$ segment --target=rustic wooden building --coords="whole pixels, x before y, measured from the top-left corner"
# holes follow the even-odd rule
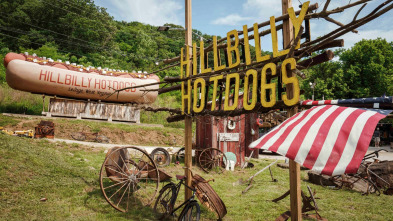
[[[217,117],[208,115],[206,116],[199,116],[196,121],[196,147],[197,153],[204,149],[212,147],[217,148],[223,152],[231,152],[235,154],[237,158],[236,166],[242,166],[245,162],[245,157],[249,157],[252,151],[248,147],[249,144],[258,138],[258,130],[259,128],[256,122],[258,115],[257,113],[252,113],[248,114],[242,114],[241,116],[229,117]],[[241,108],[243,103],[243,96],[240,95],[237,109]],[[219,106],[218,101],[216,109],[223,109],[224,101]],[[254,151],[253,157],[258,157],[258,151]],[[232,100],[230,100],[230,105],[232,105]]]

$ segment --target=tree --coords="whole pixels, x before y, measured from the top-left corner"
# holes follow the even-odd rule
[[[312,94],[310,83],[316,83],[315,88],[315,99],[322,99],[322,95],[327,99],[345,99],[352,98],[377,97],[381,96],[385,93],[393,96],[393,43],[389,43],[383,39],[379,38],[372,40],[363,40],[355,44],[352,48],[345,50],[336,50],[335,54],[339,56],[339,60],[327,62],[312,67],[304,71],[308,78],[302,82],[302,88],[305,92],[305,97],[310,99]]]
[[[348,85],[348,92],[347,94],[348,98],[357,97],[364,97],[381,96],[385,93],[392,94],[392,90],[389,91],[389,87],[392,83],[393,69],[393,49],[392,44],[383,39],[379,38],[374,40],[363,40],[355,44],[352,48],[342,52],[340,56],[343,66],[344,77],[343,79]]]
[[[312,84],[315,83],[314,88],[315,99],[318,100],[323,98],[328,99],[334,99],[343,98],[347,95],[348,87],[346,82],[342,81],[344,74],[342,68],[342,63],[337,61],[329,61],[315,66],[308,69],[304,71],[307,76],[306,80],[302,81],[302,87],[305,91],[304,95],[306,99],[311,99],[313,92],[310,83]]]

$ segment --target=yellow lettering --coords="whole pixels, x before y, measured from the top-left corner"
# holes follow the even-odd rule
[[[247,25],[244,25],[243,28],[244,44],[244,52],[243,52],[245,55],[246,65],[250,65],[251,63],[250,47],[249,45],[248,30]]]
[[[202,41],[200,41],[200,60],[201,70],[201,74],[208,73],[212,71],[212,69],[210,68],[206,68],[205,70],[205,59],[204,46],[204,42]]]
[[[223,75],[217,75],[219,76],[210,77],[209,81],[213,81],[214,82],[213,87],[212,101],[211,110],[214,111],[216,107],[217,87],[218,89],[218,80],[219,80],[223,79]]]
[[[277,33],[275,21],[275,17],[273,16],[271,17],[270,18],[271,36],[272,39],[273,55],[274,58],[277,57],[288,54],[289,53],[289,49],[284,50],[282,51],[278,51],[278,44]]]
[[[261,103],[263,107],[271,107],[275,105],[276,101],[276,83],[266,83],[266,79],[267,69],[270,69],[272,73],[272,75],[276,75],[276,65],[273,63],[268,63],[263,67],[261,77]],[[267,95],[269,89],[270,90],[269,103],[267,100]]]
[[[224,111],[233,110],[235,110],[238,105],[239,89],[239,87],[240,77],[238,73],[231,73],[226,76],[225,95],[224,107]],[[230,89],[231,87],[230,82],[233,77],[235,80],[234,98],[234,101],[232,105],[230,107],[229,105]]]
[[[257,100],[257,81],[258,83],[257,76],[257,71],[253,69],[251,69],[246,72],[244,82],[244,87],[243,102],[243,106],[245,110],[251,110],[255,107]],[[249,85],[250,75],[252,75],[252,92],[251,99],[252,99],[250,104],[248,103],[249,97]]]
[[[254,34],[255,48],[256,58],[257,62],[261,62],[270,59],[270,55],[268,55],[262,56],[261,46],[260,42],[260,38],[258,28],[258,23],[255,23],[254,26]]]
[[[218,51],[217,44],[217,36],[213,36],[213,47],[214,63],[214,71],[218,71],[223,69],[227,66],[223,65],[220,65],[221,61],[219,60],[220,58],[219,54],[221,53]]]
[[[181,85],[182,103],[182,114],[184,114],[186,105],[185,102],[186,99],[187,101],[187,109],[188,107],[187,113],[190,113],[191,105],[191,80],[187,80],[187,86],[186,86],[184,81],[183,80]],[[180,67],[181,65],[181,71],[180,69],[181,74],[180,77],[183,78],[184,78],[184,65],[186,65],[186,73],[185,77],[189,77],[190,75],[190,68],[189,51],[189,47],[186,47],[186,56],[184,56],[184,48],[181,48],[181,62]],[[187,91],[185,94],[185,90],[187,89]]]
[[[205,94],[206,90],[205,81],[203,78],[199,78],[194,81],[194,89],[193,110],[196,114],[197,113],[201,112],[204,108],[205,106]],[[200,99],[201,101],[199,107],[197,105],[199,99],[198,98],[198,84],[200,84],[201,90],[200,95],[201,93],[201,97]]]
[[[298,18],[296,18],[296,15],[294,10],[293,7],[289,8],[288,11],[289,16],[295,29],[295,39],[299,33],[300,28],[305,16],[307,12],[310,1],[306,2],[302,5],[301,11]],[[298,44],[295,49],[301,48],[300,47],[300,42],[299,40]]]
[[[285,94],[283,92],[282,99],[287,106],[292,106],[298,103],[300,94],[299,83],[297,78],[296,75],[291,76],[293,77],[288,77],[287,72],[287,67],[286,69],[287,64],[290,64],[290,70],[292,70],[296,68],[296,60],[293,58],[288,58],[283,61],[282,66],[282,80],[283,84],[285,84],[287,89]],[[291,99],[288,98],[288,89],[287,84],[292,84],[293,95]]]
[[[197,75],[197,54],[196,43],[193,43],[193,64],[192,62],[193,70],[193,75]]]
[[[239,65],[240,63],[240,58],[239,49],[238,47],[239,43],[238,32],[235,30],[233,30],[227,33],[227,48],[228,64],[229,68],[233,68]],[[235,56],[235,63],[233,63],[232,56],[232,51],[234,52]],[[231,36],[234,36],[234,43],[232,46]]]

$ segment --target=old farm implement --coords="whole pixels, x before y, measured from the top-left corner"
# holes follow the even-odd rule
[[[127,147],[115,147],[109,150],[100,171],[100,187],[105,199],[112,207],[121,212],[126,212],[136,206],[147,206],[151,205],[158,191],[159,182],[171,178],[170,176],[163,171],[158,169],[154,159],[144,150],[133,146]],[[171,182],[162,188],[154,206],[156,212],[161,216],[173,216],[175,211],[185,205],[180,217],[188,216],[190,211],[199,218],[199,206],[194,199],[194,196],[208,209],[216,213],[221,220],[227,213],[225,205],[218,195],[208,183],[208,182],[198,175],[192,175],[192,182],[190,187],[185,182],[185,176],[175,176],[180,181],[177,185]],[[175,202],[181,186],[182,185],[193,190],[194,194],[193,196],[179,207],[175,208]]]
[[[216,213],[220,221],[227,213],[226,207],[224,203],[217,194],[214,190],[209,184],[210,180],[207,181],[197,174],[193,175],[192,171],[188,169],[191,173],[191,186],[188,186],[185,182],[186,176],[177,175],[176,178],[180,181],[176,184],[171,182],[163,187],[160,191],[160,193],[155,203],[154,208],[157,215],[160,220],[164,218],[171,217],[176,217],[175,212],[184,206],[184,208],[180,214],[178,220],[200,220],[200,208],[198,202],[193,198],[197,197],[200,203],[206,207],[209,210]],[[192,196],[180,205],[176,207],[176,200],[178,197],[179,192],[182,185],[186,188],[192,190]]]
[[[101,190],[107,202],[118,211],[127,212],[134,205],[150,205],[154,198],[157,192],[160,179],[165,179],[166,174],[164,173],[159,174],[158,168],[153,160],[146,151],[138,148],[130,146],[131,147],[114,147],[108,152],[101,168],[99,177]]]
[[[225,170],[227,162],[228,161],[226,155],[220,150],[216,148],[205,148],[207,149],[196,148],[192,147],[195,152],[195,159],[198,164],[203,171],[207,173],[214,172],[218,173],[222,173]],[[180,161],[184,161],[185,152],[185,148],[181,148],[176,154],[176,162],[177,160],[180,164]],[[151,157],[152,156],[153,152],[152,151]],[[162,148],[158,148],[156,149],[160,149]],[[156,157],[155,155],[154,160]],[[158,153],[160,152],[159,150]]]
[[[35,128],[35,133],[34,137],[37,138],[49,138],[53,139],[54,138],[55,130],[55,126],[53,122],[51,121],[41,121]]]
[[[381,149],[365,155],[360,165],[359,169],[357,173],[349,174],[345,174],[333,176],[320,175],[315,173],[311,171],[308,173],[310,181],[332,190],[349,189],[355,190],[360,192],[364,195],[373,194],[379,195],[383,193],[390,195],[389,193],[393,192],[392,184],[390,177],[391,171],[391,167],[392,163],[388,161],[383,161],[381,162],[378,160],[379,152],[387,150]],[[375,160],[371,162],[366,160],[370,160],[373,159]]]
[[[220,150],[216,148],[208,148],[199,153],[198,162],[202,170],[206,172],[206,173],[213,172],[222,173],[225,169],[227,162],[227,158],[224,153]]]

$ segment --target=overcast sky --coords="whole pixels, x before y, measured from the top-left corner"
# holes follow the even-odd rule
[[[206,34],[212,35],[225,36],[227,32],[234,29],[238,30],[242,30],[242,26],[247,24],[250,28],[255,22],[259,23],[269,20],[270,16],[281,16],[281,0],[194,0],[192,3],[192,27],[201,31]],[[96,5],[107,8],[110,15],[119,21],[138,21],[147,24],[158,26],[168,23],[172,23],[184,26],[184,0],[95,0]],[[393,20],[392,22],[393,11],[391,11],[369,23],[359,28],[359,34],[349,33],[344,36],[346,49],[354,44],[362,39],[374,39],[378,37],[382,37],[389,41],[393,41]],[[311,31],[312,39],[324,35],[338,27],[321,19],[313,19],[311,23]],[[342,13],[331,16],[342,23],[347,23],[351,21],[356,13],[360,6],[353,8]],[[385,1],[382,0],[372,0],[358,16],[360,18],[368,13],[378,5]],[[351,0],[332,0],[329,9],[333,9],[346,4]],[[270,37],[262,37],[262,50],[271,51]],[[319,7],[318,11],[321,11],[326,0],[311,0],[310,4],[318,3]],[[299,9],[300,2],[306,2],[302,0],[293,0],[293,5],[296,11]]]

